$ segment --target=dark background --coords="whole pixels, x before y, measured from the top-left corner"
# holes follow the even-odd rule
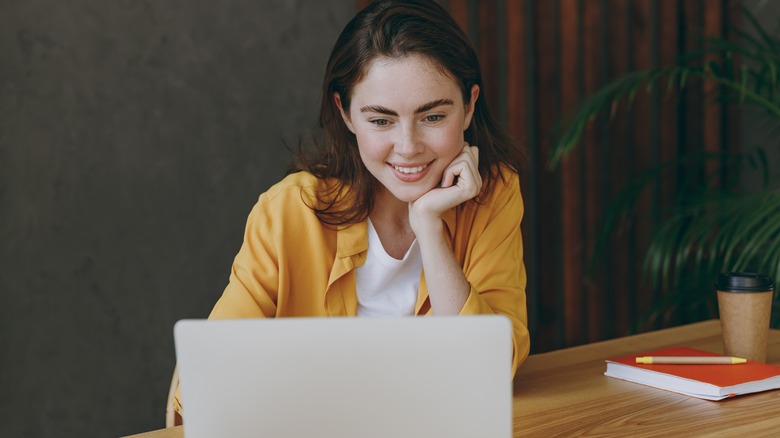
[[[294,146],[315,126],[323,68],[337,34],[365,0],[68,0],[0,0],[0,437],[67,437],[128,435],[162,427],[174,356],[171,327],[179,319],[206,316],[227,282],[232,259],[239,248],[246,216],[260,193],[282,177],[290,155],[285,145]],[[619,114],[609,128],[604,124],[556,171],[545,167],[555,121],[585,95],[630,70],[670,62],[677,54],[698,47],[703,35],[722,35],[740,2],[725,0],[441,0],[475,44],[485,76],[484,98],[502,124],[528,147],[529,165],[521,174],[526,213],[523,224],[532,350],[539,352],[628,334],[648,303],[639,273],[645,241],[640,227],[611,252],[608,281],[598,284],[584,277],[587,257],[602,211],[618,183],[650,163],[644,156],[696,147],[728,150],[768,141],[759,121],[726,108],[716,120],[704,113],[700,93],[682,106],[673,99],[639,100],[638,110]],[[748,0],[743,2],[774,30],[780,3]]]
[[[118,436],[160,428],[164,426],[164,406],[174,362],[172,326],[181,317],[205,317],[227,282],[232,260],[240,245],[246,216],[259,194],[282,176],[290,154],[284,144],[295,145],[316,123],[321,77],[332,44],[357,7],[352,1],[141,0],[2,0],[0,7],[0,391],[0,437]]]

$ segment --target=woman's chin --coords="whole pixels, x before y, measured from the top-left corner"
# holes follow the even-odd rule
[[[384,192],[401,202],[410,203],[415,201],[432,190],[438,187],[438,183],[432,179],[428,179],[412,183],[406,183],[395,181],[391,179],[386,180],[387,184],[383,184]]]
[[[432,189],[426,188],[415,190],[406,190],[400,191],[393,193],[393,196],[397,198],[400,202],[411,203],[417,201],[421,197],[430,191]]]

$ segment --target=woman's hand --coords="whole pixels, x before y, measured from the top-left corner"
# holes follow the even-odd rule
[[[431,190],[410,204],[409,217],[411,227],[418,237],[432,226],[441,227],[441,217],[444,212],[473,198],[480,193],[482,186],[482,180],[478,170],[479,156],[478,148],[465,143],[462,151],[450,164],[443,173],[440,186]]]
[[[446,236],[442,216],[444,212],[473,198],[481,192],[482,180],[478,170],[478,148],[465,143],[462,151],[444,171],[440,186],[431,190],[413,202],[409,204],[409,221],[420,247],[433,314],[454,315],[460,312],[469,295],[470,285],[455,257]]]

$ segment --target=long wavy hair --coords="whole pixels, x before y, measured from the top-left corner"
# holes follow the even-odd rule
[[[336,42],[327,64],[322,90],[319,121],[323,137],[311,148],[299,147],[288,173],[306,170],[324,182],[316,194],[317,205],[309,205],[324,224],[339,226],[364,221],[372,210],[378,182],[369,172],[360,158],[356,137],[347,127],[334,100],[334,94],[339,92],[343,109],[348,113],[353,88],[364,76],[370,63],[379,57],[400,58],[412,55],[420,55],[430,60],[459,84],[465,105],[470,103],[472,85],[476,84],[483,89],[481,70],[477,56],[467,37],[454,20],[442,7],[432,0],[378,0],[363,9],[346,25]],[[488,193],[495,179],[502,177],[501,164],[518,173],[524,157],[521,147],[507,136],[490,115],[483,90],[476,102],[471,124],[464,133],[465,142],[479,147],[479,170],[483,180],[482,195]]]

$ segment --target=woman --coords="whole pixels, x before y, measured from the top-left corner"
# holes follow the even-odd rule
[[[480,95],[482,82],[477,56],[455,21],[434,1],[379,1],[372,3],[349,22],[335,44],[325,74],[320,115],[324,137],[315,151],[301,151],[288,176],[261,195],[248,220],[244,242],[235,260],[229,284],[211,313],[210,318],[317,316],[503,314],[513,322],[514,371],[529,351],[520,224],[523,209],[517,173],[521,159],[520,151],[493,122]]]

